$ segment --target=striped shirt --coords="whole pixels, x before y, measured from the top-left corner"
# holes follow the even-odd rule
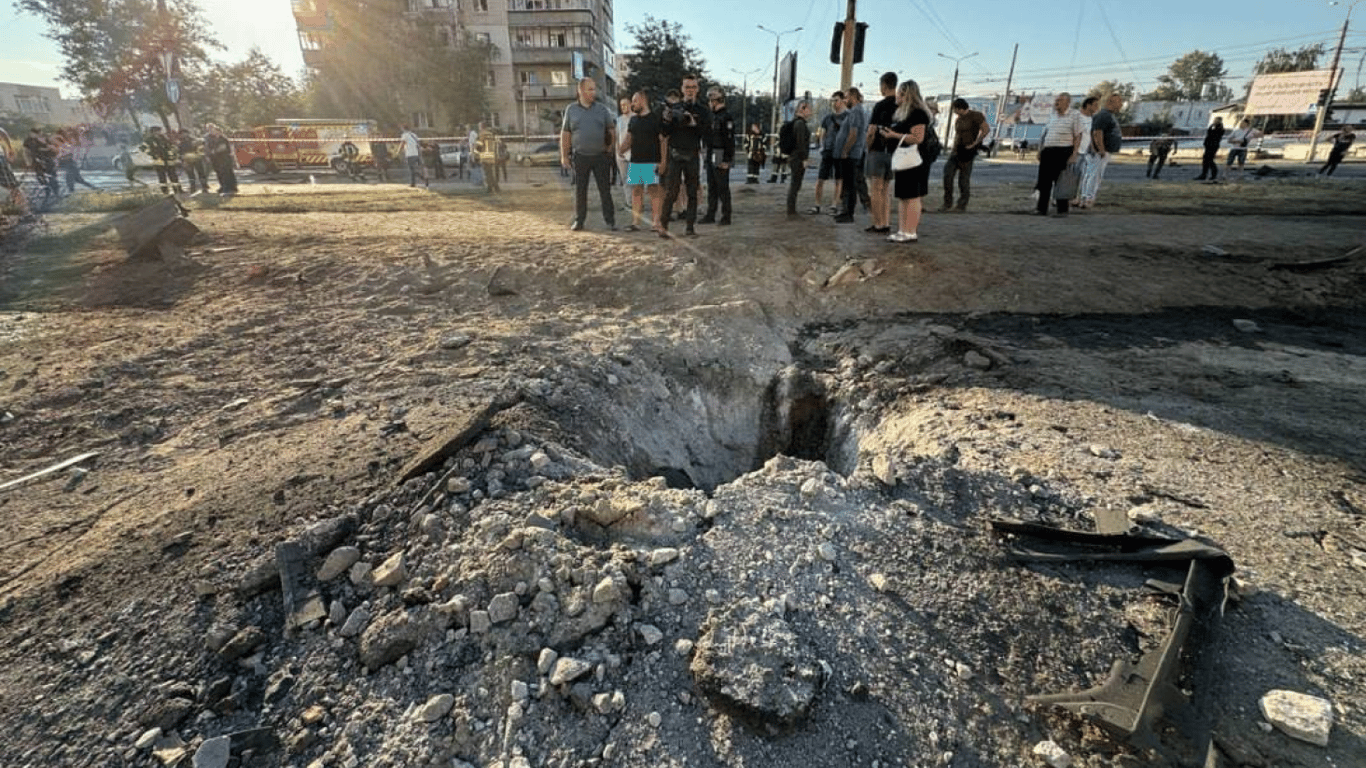
[[[1073,146],[1075,140],[1083,134],[1082,117],[1078,110],[1072,109],[1061,115],[1054,111],[1046,128],[1042,146],[1049,147]]]

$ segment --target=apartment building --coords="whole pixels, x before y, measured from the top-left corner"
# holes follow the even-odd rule
[[[457,44],[468,32],[474,39],[491,44],[497,52],[488,70],[489,108],[485,120],[505,131],[532,135],[554,133],[558,128],[558,115],[575,97],[576,80],[583,75],[594,78],[605,98],[614,97],[620,79],[617,74],[612,0],[393,0],[396,8],[410,23],[434,26],[442,36]],[[291,0],[305,64],[316,68],[322,64],[320,53],[336,20],[327,9],[328,0]],[[409,117],[415,127],[432,127],[440,117],[417,111]]]
[[[99,122],[98,116],[81,100],[62,98],[58,88],[46,86],[37,86],[14,83],[0,83],[0,113],[26,116],[41,125],[66,126]]]

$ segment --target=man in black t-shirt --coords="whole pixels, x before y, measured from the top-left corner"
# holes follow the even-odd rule
[[[632,223],[623,228],[628,232],[638,231],[642,223],[643,197],[648,194],[651,202],[652,230],[660,231],[661,193],[659,178],[665,144],[660,115],[650,110],[647,92],[642,90],[636,92],[630,99],[631,117],[625,134],[618,149],[619,154],[624,155],[629,152],[631,159],[627,165],[626,180],[632,196]]]
[[[866,231],[874,233],[890,233],[890,195],[888,191],[888,183],[893,177],[891,165],[891,153],[884,144],[879,129],[893,125],[896,108],[895,96],[898,83],[897,74],[887,71],[880,77],[880,86],[883,97],[872,109],[866,135],[867,151],[864,163],[864,175],[868,184],[871,224]]]
[[[1225,132],[1225,128],[1222,121],[1222,117],[1215,117],[1213,122],[1208,128],[1204,138],[1201,174],[1194,179],[1198,181],[1204,180],[1208,177],[1211,183],[1216,182],[1218,173],[1217,162],[1216,158]]]
[[[682,80],[683,101],[670,107],[663,116],[663,132],[666,138],[666,153],[663,160],[666,190],[658,233],[663,237],[668,237],[667,226],[680,191],[680,181],[686,184],[688,199],[686,214],[686,235],[695,236],[696,213],[699,190],[699,149],[710,144],[710,118],[705,107],[698,102],[699,84],[695,75],[687,75]]]

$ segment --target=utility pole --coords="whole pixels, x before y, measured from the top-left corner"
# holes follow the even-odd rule
[[[978,55],[978,51],[965,56],[954,58],[938,52],[937,55],[944,58],[955,61],[955,67],[951,89],[950,103],[946,123],[944,134],[946,140],[950,142],[949,146],[952,148],[952,126],[954,115],[952,107],[952,103],[956,96],[956,89],[959,73],[959,65],[962,61]]]
[[[847,15],[844,23],[841,65],[841,91],[847,91],[852,85],[852,80],[854,61],[854,46],[856,22],[856,0],[847,0]]]
[[[1018,42],[1014,47],[1010,68],[1005,87],[1005,92],[998,110],[998,126],[1004,117],[1009,104],[1010,90],[1013,79],[1013,73],[1016,63],[1016,58],[1018,54]]]
[[[800,26],[794,29],[781,32],[771,30],[761,25],[757,25],[758,28],[775,36],[773,90],[773,110],[771,126],[772,131],[776,135],[779,125],[778,119],[780,110],[778,89],[779,85],[779,72],[778,68],[780,40],[783,35],[798,32],[802,30]]]
[[[1307,163],[1311,164],[1315,163],[1315,154],[1319,136],[1323,128],[1327,114],[1332,103],[1337,82],[1338,67],[1349,25],[1352,11],[1359,0],[1356,0],[1349,5],[1348,13],[1343,25],[1330,69],[1330,78],[1326,97],[1323,104],[1318,109],[1310,145],[1308,152]],[[1335,2],[1330,4],[1339,4]]]

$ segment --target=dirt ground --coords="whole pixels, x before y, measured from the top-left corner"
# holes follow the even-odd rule
[[[280,743],[253,751],[233,741],[232,765],[954,765],[1042,765],[1033,745],[1052,738],[1081,766],[1202,764],[1164,725],[1155,746],[1131,745],[1026,696],[1086,688],[1163,639],[1171,606],[1142,592],[1148,567],[1017,562],[987,522],[1005,516],[1090,531],[1104,512],[1126,515],[1147,532],[1194,537],[1229,553],[1241,587],[1187,661],[1180,684],[1195,706],[1172,716],[1213,734],[1215,760],[1230,766],[1366,766],[1366,197],[1359,183],[1266,179],[1231,185],[1114,185],[1097,208],[1062,219],[1028,216],[1027,184],[983,189],[968,215],[927,214],[916,245],[896,245],[820,215],[786,220],[775,187],[737,187],[734,227],[701,226],[696,240],[607,232],[594,208],[585,233],[567,231],[571,203],[560,185],[518,185],[493,198],[466,189],[261,185],[232,200],[189,203],[204,237],[179,261],[128,259],[99,211],[57,213],[7,241],[0,270],[0,484],[90,451],[95,457],[0,494],[0,766],[187,765],[206,738],[264,727]],[[616,617],[564,637],[537,625],[478,636],[471,612],[375,670],[338,625],[362,602],[376,618],[516,593],[525,618],[556,581],[561,605],[599,578],[555,570],[570,559],[630,583]],[[754,610],[779,613],[823,680],[811,711],[780,723],[710,691],[698,667],[709,632]],[[413,590],[322,584],[332,616],[289,631],[278,591],[245,589],[253,569],[316,522],[350,516],[349,532],[327,544],[356,546],[371,566],[404,551]],[[1329,699],[1336,719],[1326,748],[1294,740],[1264,724],[1257,700],[1277,688]],[[625,704],[585,703],[567,682],[556,696],[536,668],[541,647],[599,659],[593,692],[625,691]],[[492,402],[499,413],[444,461],[405,485],[401,474],[454,424]],[[613,533],[583,520],[630,497],[661,517]],[[268,639],[257,656],[224,656],[222,630],[255,627]],[[453,713],[413,725],[411,713],[439,691],[455,695]],[[542,563],[524,517],[561,533]],[[516,678],[546,695],[527,704],[505,700]],[[643,624],[664,630],[664,651],[639,647]],[[553,470],[526,469],[535,445]],[[680,555],[666,567],[646,555],[664,548]]]

